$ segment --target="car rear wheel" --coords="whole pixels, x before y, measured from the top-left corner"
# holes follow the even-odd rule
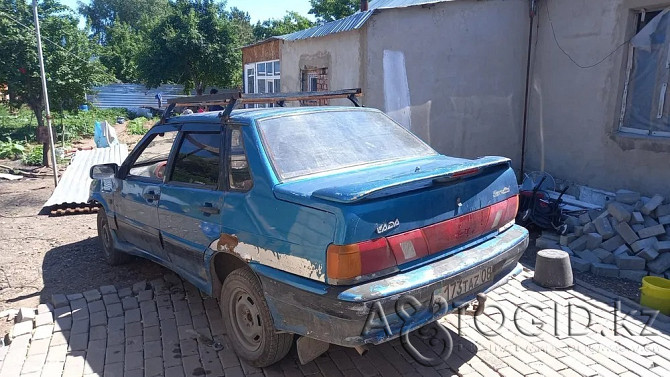
[[[290,350],[293,340],[293,335],[286,333],[278,333],[275,328],[259,282],[255,275],[248,268],[242,268],[234,271],[228,275],[222,287],[220,305],[228,336],[237,355],[256,367],[263,367],[268,366],[282,359]]]
[[[130,256],[116,249],[112,235],[112,231],[110,227],[107,215],[104,209],[100,209],[97,216],[98,233],[101,243],[103,254],[109,265],[117,265],[125,263],[130,260]]]

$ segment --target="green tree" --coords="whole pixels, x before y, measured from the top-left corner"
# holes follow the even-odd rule
[[[106,44],[108,31],[119,21],[128,25],[131,29],[136,31],[141,30],[147,25],[147,18],[154,18],[159,19],[167,15],[170,8],[168,0],[92,0],[88,3],[78,2],[78,12],[86,18],[93,34],[100,44]]]
[[[254,35],[254,28],[251,22],[250,16],[248,13],[241,10],[239,8],[233,7],[228,12],[228,17],[231,22],[236,30],[238,37],[239,42],[241,46],[245,46],[253,43],[257,40]]]
[[[256,40],[262,40],[274,36],[287,34],[312,27],[314,23],[305,17],[296,12],[288,12],[282,19],[271,19],[261,22],[260,21],[254,26],[253,31]]]
[[[221,4],[210,0],[177,0],[172,6],[172,11],[151,31],[148,46],[139,59],[139,77],[149,87],[156,87],[165,83],[176,83],[184,85],[185,93],[195,89],[198,94],[202,94],[206,86],[222,86],[229,87],[241,85],[241,55],[239,42],[235,26]]]
[[[328,22],[346,17],[356,12],[360,6],[360,0],[310,0],[311,8],[308,14],[313,14],[319,22]]]
[[[53,0],[45,0],[39,4],[39,8],[47,84],[52,109],[75,109],[85,101],[85,94],[91,87],[108,81],[111,77],[103,66],[93,58],[97,52],[96,45],[90,42],[86,33],[77,28],[78,20],[69,8],[62,6]],[[44,107],[32,12],[32,7],[24,1],[0,0],[0,77],[0,82],[7,84],[10,103],[13,107],[28,106],[35,114],[39,127],[44,125],[43,111]],[[44,158],[48,154],[45,147]]]

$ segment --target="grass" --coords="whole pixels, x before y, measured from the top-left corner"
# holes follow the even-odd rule
[[[54,131],[57,135],[57,140],[62,141],[64,128],[66,142],[70,142],[82,139],[93,135],[95,121],[107,121],[111,124],[116,124],[116,117],[128,117],[128,112],[124,109],[92,109],[88,111],[71,111],[56,112],[52,114],[53,118],[52,125]],[[16,110],[11,110],[5,104],[0,104],[0,140],[6,140],[8,136],[13,140],[27,143],[36,141],[36,134],[37,122],[32,111],[26,107]]]
[[[144,117],[138,117],[128,122],[127,128],[127,132],[132,135],[143,135],[149,130],[145,126],[147,122],[152,122],[152,119],[148,119]]]

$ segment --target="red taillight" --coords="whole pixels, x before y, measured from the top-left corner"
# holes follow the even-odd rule
[[[331,284],[353,282],[356,278],[376,273],[416,259],[460,245],[499,228],[513,221],[518,210],[519,200],[517,194],[505,200],[484,208],[444,221],[422,228],[379,239],[348,245],[329,245],[327,252],[327,276]]]
[[[427,244],[421,229],[414,230],[388,237],[387,238],[394,255],[399,264],[423,257],[429,254]]]
[[[451,178],[460,178],[477,174],[481,171],[480,170],[479,168],[470,168],[472,169],[468,169],[456,172],[450,175]]]
[[[393,255],[385,238],[380,238],[375,240],[367,241],[349,245],[329,245],[327,252],[327,275],[330,282],[346,282],[358,277],[372,274],[398,265]]]

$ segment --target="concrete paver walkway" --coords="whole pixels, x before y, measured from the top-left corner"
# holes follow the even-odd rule
[[[107,377],[162,376],[170,377],[185,376],[421,376],[597,376],[670,375],[670,323],[657,319],[652,326],[645,328],[646,317],[642,315],[625,316],[637,306],[625,301],[618,311],[614,310],[613,298],[593,287],[578,285],[572,290],[546,291],[531,282],[532,272],[527,271],[489,295],[487,311],[480,317],[449,315],[440,321],[449,329],[455,347],[447,362],[433,367],[423,366],[407,353],[398,339],[373,348],[363,357],[352,349],[332,346],[328,352],[307,365],[300,365],[294,350],[282,361],[268,368],[253,368],[237,358],[225,334],[220,312],[216,300],[203,297],[195,288],[172,275],[118,290],[113,285],[75,295],[56,295],[50,305],[40,304],[35,318],[15,325],[11,345],[0,348],[0,376],[103,376]],[[426,357],[437,357],[441,350],[438,342],[431,342],[415,334],[410,339],[419,352]],[[640,335],[644,329],[649,335]]]

